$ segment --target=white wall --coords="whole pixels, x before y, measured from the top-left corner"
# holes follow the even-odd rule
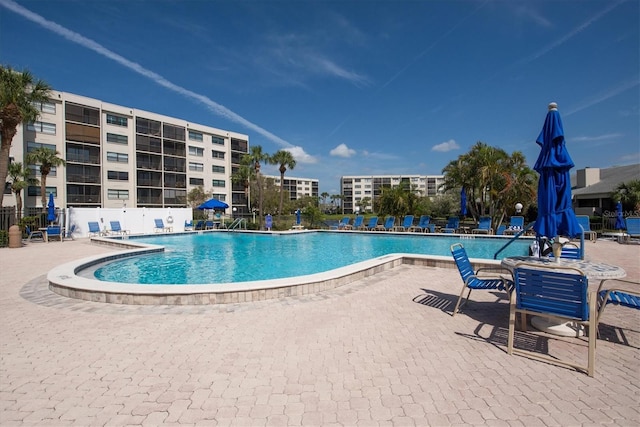
[[[165,226],[173,226],[173,232],[179,232],[184,231],[184,226],[185,220],[192,221],[192,208],[67,208],[65,214],[65,225],[68,231],[72,225],[75,224],[74,237],[88,237],[88,222],[93,222],[97,221],[100,225],[101,229],[107,231],[111,229],[110,221],[119,221],[122,229],[129,230],[131,234],[150,234],[154,233],[155,223],[155,219],[162,219]]]

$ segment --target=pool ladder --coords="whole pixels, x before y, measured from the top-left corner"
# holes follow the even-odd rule
[[[227,231],[232,231],[238,228],[240,228],[246,230],[246,220],[243,218],[237,218],[227,227]]]

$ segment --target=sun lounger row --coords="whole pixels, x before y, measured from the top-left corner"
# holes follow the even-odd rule
[[[345,217],[335,225],[331,226],[330,229],[339,230],[353,230],[376,231],[414,232],[436,232],[435,224],[430,223],[430,216],[426,215],[422,215],[419,220],[418,224],[414,224],[414,215],[408,215],[404,216],[402,222],[397,226],[395,216],[387,216],[383,221],[379,223],[379,217],[375,216],[371,217],[366,221],[363,215],[357,215],[351,224],[351,217]]]

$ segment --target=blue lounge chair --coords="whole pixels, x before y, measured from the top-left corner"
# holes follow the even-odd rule
[[[524,226],[524,217],[522,216],[512,216],[510,220],[509,226],[513,229],[516,229],[521,230]]]
[[[116,234],[125,235],[129,234],[129,230],[124,230],[122,229],[119,221],[110,221],[110,224],[111,228],[110,233]]]
[[[435,224],[431,224],[430,221],[430,216],[426,215],[421,215],[419,219],[419,221],[417,225],[413,225],[409,227],[409,231],[422,232],[435,232]]]
[[[30,226],[26,225],[25,227],[25,231],[27,235],[27,241],[31,241],[33,237],[34,238],[38,238],[44,241],[44,236],[42,231],[38,230],[31,230]]]
[[[506,226],[503,224],[502,224],[497,228],[496,233],[496,235],[504,235],[506,230]]]
[[[447,225],[441,230],[444,233],[455,233],[458,231],[459,225],[459,218],[457,217],[449,217]]]
[[[206,220],[208,221],[205,221],[205,230],[211,230],[215,229],[215,226],[214,221],[210,220]]]
[[[491,226],[492,221],[491,217],[487,216],[484,216],[479,218],[478,227],[472,230],[472,234],[493,234],[493,230]]]
[[[568,267],[555,266],[551,269],[542,269],[537,264],[518,263],[514,270],[514,289],[510,296],[510,308],[508,342],[508,354],[518,354],[550,363],[571,367],[586,371],[589,376],[593,377],[595,370],[595,354],[597,334],[596,293],[588,293],[588,280],[585,274],[580,270]],[[586,365],[567,360],[563,360],[543,353],[514,348],[515,323],[517,312],[522,315],[522,329],[526,331],[527,322],[524,318],[527,314],[554,319],[560,319],[580,324],[589,328],[588,353],[588,361]]]
[[[165,226],[163,221],[160,217],[160,219],[154,219],[155,224],[154,231],[155,232],[171,232],[173,227]]]
[[[376,226],[377,228],[378,217],[376,216],[372,216],[374,217],[369,218],[369,222],[367,224],[365,228],[367,230],[375,230]]]
[[[482,268],[474,271],[465,249],[463,245],[459,243],[454,243],[450,248],[453,257],[463,281],[463,285],[456,305],[453,311],[452,316],[456,314],[462,306],[468,302],[471,291],[475,289],[482,290],[495,290],[510,291],[514,284],[509,280],[499,274],[511,274],[508,270],[497,268]],[[468,289],[468,293],[464,303],[461,304],[466,289]],[[478,276],[482,271],[483,277]],[[491,272],[491,275],[483,272]]]
[[[607,305],[617,305],[629,308],[640,309],[640,282],[621,279],[606,279],[601,281],[598,291],[598,303],[599,307],[598,312],[598,323]],[[617,287],[607,288],[604,284],[611,281],[623,283],[622,287]]]
[[[597,238],[597,234],[596,232],[591,230],[590,225],[590,221],[589,216],[585,215],[576,215],[576,218],[579,224],[582,228],[585,235],[586,236],[588,236],[589,240],[595,242]]]
[[[62,242],[64,237],[63,232],[60,226],[58,225],[51,225],[47,227],[46,235],[46,239],[48,242],[51,238],[58,239]]]
[[[356,230],[361,228],[363,224],[364,218],[362,215],[358,215],[355,219],[353,224],[351,225],[347,225],[345,228],[345,230]]]
[[[627,217],[626,220],[626,241],[628,241],[632,238],[640,238],[640,217]]]
[[[194,230],[204,230],[205,228],[205,221],[203,220],[198,220],[195,225]]]
[[[403,221],[402,225],[396,226],[393,227],[393,231],[407,231],[413,224],[414,215],[405,215],[403,219]]]
[[[97,236],[101,236],[104,234],[103,233],[98,222],[94,222],[88,222],[89,231],[88,232],[88,237]]]
[[[76,229],[76,225],[74,222],[66,232],[65,238],[70,238],[71,240],[75,240],[73,235]]]
[[[194,226],[192,220],[185,220],[184,225],[184,230],[187,231],[192,231]]]
[[[337,228],[341,230],[348,229],[346,228],[350,226],[350,217],[344,217],[338,224]]]
[[[384,224],[380,224],[375,227],[375,230],[386,231],[392,231],[393,228],[395,223],[395,217],[393,216],[387,216],[385,220]]]

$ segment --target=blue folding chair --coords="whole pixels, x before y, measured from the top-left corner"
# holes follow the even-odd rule
[[[588,293],[588,280],[584,272],[576,268],[554,265],[552,269],[542,268],[538,265],[524,262],[516,264],[513,275],[514,279],[514,289],[510,297],[510,307],[508,345],[508,354],[518,354],[550,363],[574,368],[586,371],[589,376],[593,377],[595,370],[595,353],[597,334],[596,292]],[[589,340],[588,345],[588,360],[587,365],[532,351],[515,348],[514,344],[516,313],[523,316],[522,329],[526,331],[526,314],[579,324],[588,327]]]
[[[60,226],[58,225],[51,225],[47,227],[46,235],[47,241],[51,240],[52,238],[57,239],[59,239],[61,243],[63,240],[64,235]]]
[[[44,236],[42,231],[38,230],[31,230],[30,226],[26,225],[25,228],[25,232],[27,235],[27,241],[31,241],[33,237],[34,238],[38,238],[44,241]]]
[[[462,278],[463,284],[457,303],[453,311],[452,316],[456,314],[463,305],[467,303],[472,290],[494,290],[510,291],[514,284],[508,279],[500,274],[509,275],[512,274],[508,270],[501,268],[482,268],[475,271],[474,270],[464,247],[461,243],[454,243],[450,249],[457,267]],[[467,288],[468,292],[465,302],[461,304],[464,293]],[[482,272],[490,272],[493,274],[481,277],[478,275]]]
[[[629,308],[640,309],[640,282],[621,279],[606,279],[601,282],[598,291],[598,303],[599,307],[598,312],[598,323],[607,305],[616,305]],[[605,283],[616,282],[626,284],[632,286],[607,288]]]

